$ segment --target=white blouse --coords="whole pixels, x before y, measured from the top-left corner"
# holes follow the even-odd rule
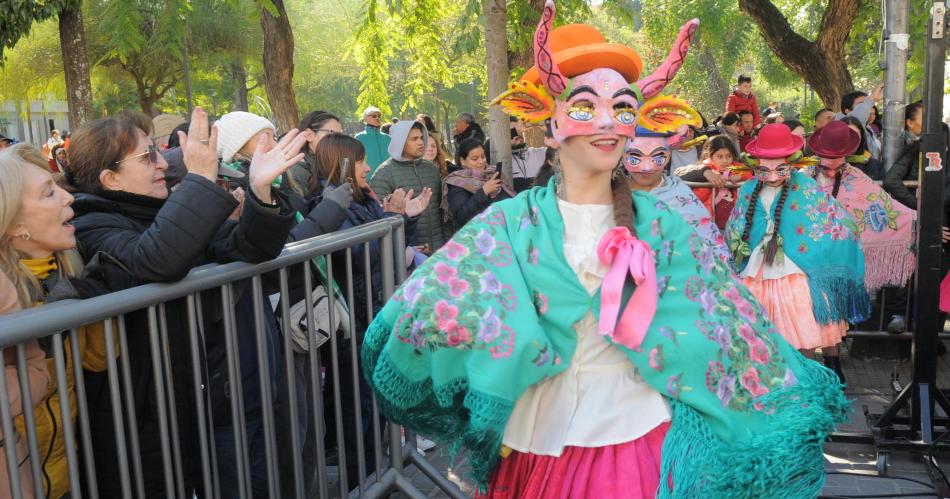
[[[803,270],[799,267],[788,257],[778,258],[770,265],[765,263],[764,254],[765,243],[769,240],[775,229],[773,217],[768,216],[766,233],[759,245],[755,247],[751,254],[749,261],[744,270],[740,273],[740,277],[746,277],[755,278],[762,268],[763,280],[778,279],[795,274],[804,274]],[[782,187],[763,185],[759,197],[767,213],[771,213],[771,209]]]
[[[514,450],[541,455],[560,456],[565,446],[598,447],[630,442],[646,434],[671,417],[670,409],[662,395],[647,384],[625,354],[599,334],[593,313],[589,312],[573,326],[577,334],[577,345],[568,369],[556,376],[529,387],[518,400],[506,427],[503,443]],[[608,270],[598,259],[596,249],[603,235],[615,225],[612,205],[578,205],[559,200],[558,205],[565,224],[564,245],[565,258],[580,282],[592,296],[596,292]]]

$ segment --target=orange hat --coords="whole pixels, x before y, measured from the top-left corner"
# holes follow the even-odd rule
[[[620,44],[608,43],[602,33],[592,26],[581,24],[572,24],[559,27],[551,31],[549,40],[554,61],[562,74],[568,78],[586,73],[598,68],[609,68],[618,72],[629,82],[638,81],[643,65],[637,52],[631,48]],[[527,71],[521,79],[536,84],[542,81],[536,64]]]

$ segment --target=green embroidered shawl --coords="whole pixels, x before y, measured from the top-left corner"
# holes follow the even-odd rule
[[[815,319],[820,325],[845,321],[853,324],[861,322],[870,315],[870,298],[864,283],[865,261],[856,224],[843,206],[828,194],[822,191],[815,180],[796,170],[789,180],[789,190],[780,221],[780,250],[776,259],[788,257],[806,273],[812,297]],[[741,239],[746,226],[746,213],[750,207],[752,193],[759,180],[753,180],[745,183],[738,193],[738,198],[726,228],[726,235],[729,246],[734,252],[737,272],[741,272],[748,263],[752,250],[760,244],[766,235],[768,219],[775,220],[776,201],[768,211],[758,199],[748,242]]]
[[[563,257],[563,225],[552,184],[495,204],[470,222],[403,284],[369,327],[362,352],[362,368],[386,417],[448,445],[454,451],[466,447],[476,481],[484,488],[499,457],[505,426],[516,402],[527,387],[567,369],[577,341],[572,326],[589,312],[599,313],[599,294],[591,298]],[[822,447],[826,434],[842,419],[848,404],[833,373],[802,356],[780,337],[757,302],[710,246],[680,216],[650,194],[634,193],[638,236],[654,248],[660,296],[657,312],[639,350],[618,346],[638,368],[645,380],[672,403],[672,425],[664,443],[660,497],[802,497],[817,494],[824,481]],[[668,490],[667,478],[671,478],[676,490]]]

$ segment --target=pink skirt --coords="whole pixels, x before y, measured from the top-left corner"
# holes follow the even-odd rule
[[[823,325],[817,323],[814,315],[812,297],[805,274],[793,274],[782,278],[761,280],[761,270],[758,278],[743,278],[744,283],[762,305],[782,336],[796,349],[803,350],[834,346],[841,342],[847,332],[848,326],[846,322]]]
[[[507,499],[601,498],[605,499],[618,498],[643,499],[656,497],[660,481],[662,445],[671,423],[667,422],[658,426],[645,435],[630,442],[600,447],[566,447],[560,456],[542,456],[514,451],[500,463],[492,475],[487,494],[476,494],[476,498]]]

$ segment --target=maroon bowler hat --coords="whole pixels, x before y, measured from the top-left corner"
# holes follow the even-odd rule
[[[814,154],[820,157],[831,159],[845,157],[854,153],[859,146],[861,139],[860,135],[848,126],[848,124],[842,121],[835,120],[830,122],[822,128],[815,132],[808,140],[808,146]]]

